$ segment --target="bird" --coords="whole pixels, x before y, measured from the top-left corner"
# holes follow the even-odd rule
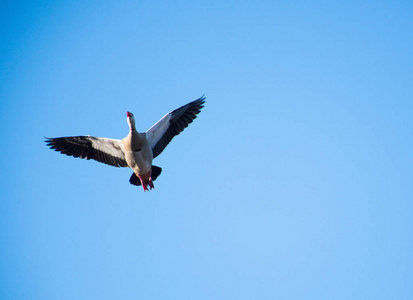
[[[153,189],[155,184],[153,182],[161,173],[163,169],[152,164],[153,159],[160,155],[173,138],[178,135],[197,117],[204,105],[206,96],[203,96],[168,113],[150,128],[145,132],[137,132],[135,120],[133,113],[127,111],[126,115],[129,128],[129,133],[124,139],[116,139],[97,137],[88,135],[80,136],[73,136],[50,138],[45,137],[45,142],[49,148],[66,155],[88,160],[92,159],[105,164],[117,167],[130,167],[133,171],[132,175],[129,180],[132,185],[142,186],[145,192]]]

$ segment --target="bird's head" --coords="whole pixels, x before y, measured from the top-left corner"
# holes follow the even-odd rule
[[[128,111],[126,114],[127,114],[127,122],[131,130],[135,130],[136,129],[135,126],[135,119],[133,113],[132,113]]]

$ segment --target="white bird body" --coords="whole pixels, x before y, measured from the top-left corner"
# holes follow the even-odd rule
[[[135,130],[131,130],[127,136],[122,141],[124,147],[125,159],[129,167],[133,170],[136,175],[143,175],[151,171],[153,157],[152,150],[150,147],[145,133],[139,133]]]
[[[63,154],[81,158],[92,159],[110,165],[118,167],[130,167],[134,172],[129,180],[131,184],[143,186],[144,191],[148,190],[147,186],[154,188],[153,182],[160,174],[162,169],[152,164],[153,159],[160,154],[174,137],[184,130],[195,118],[202,108],[206,98],[202,97],[167,114],[144,133],[139,133],[136,129],[134,115],[127,111],[127,122],[129,126],[129,133],[123,140],[88,136],[75,136],[55,138],[46,138],[47,145]]]

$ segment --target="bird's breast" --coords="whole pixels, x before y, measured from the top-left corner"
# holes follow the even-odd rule
[[[147,148],[136,149],[139,151],[126,151],[125,153],[125,157],[126,161],[130,167],[135,171],[133,172],[140,174],[144,174],[150,171],[152,167],[152,160],[153,158],[151,149],[146,147]]]

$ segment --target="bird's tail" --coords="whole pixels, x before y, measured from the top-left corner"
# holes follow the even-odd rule
[[[151,176],[153,182],[161,173],[162,171],[162,168],[156,166],[152,166],[152,171]],[[129,180],[132,185],[135,185],[140,186],[141,184],[141,182],[138,176],[134,173],[133,173]]]

